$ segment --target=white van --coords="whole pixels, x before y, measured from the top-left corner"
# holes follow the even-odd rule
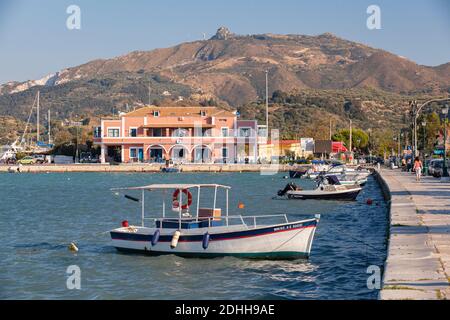
[[[72,156],[59,155],[55,155],[54,157],[53,155],[53,161],[51,161],[55,164],[72,164],[74,163],[73,158]]]

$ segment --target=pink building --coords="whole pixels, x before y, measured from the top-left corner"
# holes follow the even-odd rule
[[[256,120],[239,120],[235,112],[228,111],[214,107],[147,106],[119,116],[119,119],[102,119],[100,127],[95,128],[94,137],[94,143],[101,146],[101,162],[113,161],[126,163],[133,162],[163,162],[170,159],[175,162],[216,163],[241,163],[247,161],[252,164],[258,160],[257,130],[258,128]]]

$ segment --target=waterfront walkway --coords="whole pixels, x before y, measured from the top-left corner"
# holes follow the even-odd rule
[[[431,177],[423,177],[421,182],[415,182],[415,175],[397,170],[382,169],[381,176],[388,186],[391,197],[391,215],[389,248],[385,268],[383,285],[380,295],[380,299],[450,299],[450,182],[442,182],[438,179]]]

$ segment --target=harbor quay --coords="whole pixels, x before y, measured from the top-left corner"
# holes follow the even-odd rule
[[[428,176],[422,177],[422,181],[417,182],[413,174],[397,170],[383,169],[378,172],[379,181],[390,203],[390,217],[388,254],[386,260],[382,286],[379,297],[383,300],[423,300],[450,299],[450,183]]]
[[[120,164],[116,165],[104,164],[60,164],[24,165],[20,166],[14,165],[0,165],[0,172],[11,172],[11,168],[16,171],[18,167],[20,173],[36,173],[59,172],[161,172],[161,169],[165,166],[162,164],[143,164],[138,163],[134,164]],[[265,172],[270,173],[283,172],[287,172],[292,166],[284,164],[275,165],[263,164],[183,164],[178,166],[181,172]]]

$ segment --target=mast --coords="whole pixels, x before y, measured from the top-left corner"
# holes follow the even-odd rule
[[[350,129],[349,140],[350,154],[352,157],[353,152],[352,154],[352,121],[350,118]]]
[[[266,95],[265,99],[266,109],[266,134],[268,138],[269,132],[269,120],[268,103],[268,70],[266,70],[265,73],[265,87]]]
[[[48,111],[48,144],[51,144],[51,113],[49,108]]]
[[[40,91],[38,91],[37,94],[37,132],[36,143],[39,142],[40,138],[40,130],[39,126],[40,114]]]

